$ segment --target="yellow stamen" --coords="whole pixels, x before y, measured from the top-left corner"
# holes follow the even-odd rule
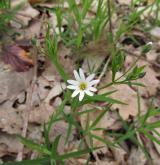
[[[82,83],[81,82],[79,86],[80,90],[85,90],[87,88],[87,84],[83,82]]]

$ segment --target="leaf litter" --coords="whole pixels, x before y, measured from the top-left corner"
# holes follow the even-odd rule
[[[26,50],[20,46],[16,44],[1,52],[1,56],[8,55],[5,65],[1,60],[0,65],[0,122],[0,156],[3,161],[5,156],[16,157],[16,155],[20,149],[20,143],[15,134],[20,134],[22,129],[27,104],[26,102],[28,90],[31,81],[33,77],[33,68],[34,64],[28,55]],[[32,97],[32,107],[29,118],[27,132],[27,137],[41,143],[43,142],[43,124],[48,121],[51,116],[55,113],[57,105],[59,105],[62,101],[62,93],[66,86],[61,81],[61,79],[50,60],[45,57],[38,60],[38,67],[39,71],[34,91]],[[125,120],[129,120],[130,116],[134,117],[138,114],[137,105],[137,89],[121,85],[115,85],[99,91],[101,93],[116,90],[118,91],[110,95],[112,98],[120,100],[128,104],[126,105],[115,105],[112,107],[112,111],[107,112],[99,122],[96,127],[105,129],[106,131],[113,130],[119,130],[124,126],[119,122],[117,112]],[[76,61],[83,59],[81,62],[84,69],[88,74],[90,68],[94,68],[94,71],[100,71],[104,61],[109,55],[104,41],[102,40],[96,44],[90,43],[83,49],[77,55],[82,57],[73,56],[73,52],[60,43],[59,46],[59,55],[60,61],[67,73],[71,76],[74,69]],[[93,140],[93,147],[103,146],[103,148],[93,153],[93,157],[94,161],[91,161],[90,164],[119,165],[117,164],[142,165],[149,164],[152,162],[147,162],[142,151],[133,145],[130,150],[125,143],[117,148],[111,148],[106,146],[101,142],[97,140]],[[141,109],[143,112],[147,111],[148,104],[148,99],[156,95],[158,88],[160,88],[160,82],[158,78],[159,74],[149,62],[157,60],[158,53],[152,50],[145,60],[138,60],[138,66],[146,65],[145,71],[146,75],[139,81],[146,86],[140,88],[141,102]],[[12,22],[11,25],[23,31],[23,27],[25,26],[26,33],[21,36],[23,38],[41,37],[43,43],[43,36],[39,36],[45,32],[42,29],[42,22],[36,20],[40,15],[39,11],[31,5],[40,2],[38,1],[30,1],[30,4],[26,2],[22,11],[17,16],[21,23],[21,25]],[[49,139],[54,140],[57,134],[62,134],[61,144],[58,150],[61,153],[67,150],[73,151],[79,143],[79,139],[74,137],[78,134],[73,128],[70,140],[71,145],[65,146],[65,136],[69,125],[64,121],[57,123],[52,129]],[[155,165],[159,163],[159,156],[160,152],[159,145],[141,137],[142,141],[145,145],[154,161],[153,161]],[[99,105],[95,105],[97,109],[93,112],[89,112],[89,116],[83,114],[80,118],[81,125],[85,128],[87,123],[93,123],[96,115],[97,117],[103,110],[99,109]],[[129,67],[136,57],[129,54],[127,54],[124,66],[123,71],[118,73],[118,76],[121,76],[125,70]],[[101,84],[112,82],[111,73],[112,72],[106,71],[102,79]],[[84,164],[88,156],[84,156],[85,157],[69,160],[69,164]],[[157,39],[158,28],[151,29],[151,35]],[[102,131],[93,131],[94,134],[100,137],[104,137],[105,133]],[[25,148],[23,153],[26,158],[33,152]],[[54,13],[51,20],[54,28],[56,27],[56,23],[57,21]],[[133,43],[132,51],[140,53],[139,48],[135,48]],[[70,113],[70,106],[65,106],[65,113]],[[128,5],[128,2],[123,0],[118,2],[122,5]],[[40,3],[44,7],[50,4]],[[88,139],[86,138],[87,145],[90,146]],[[87,107],[82,107],[82,110],[90,107],[90,105]],[[12,60],[10,56],[11,53],[14,57]],[[95,13],[94,8],[91,14]],[[51,8],[55,5],[51,3]],[[40,58],[41,52],[39,52],[39,58]],[[19,1],[14,1],[12,2],[16,3]],[[125,44],[126,40],[122,43]],[[12,62],[15,61],[16,65]],[[42,14],[42,17],[46,14]],[[143,36],[143,32],[140,38]],[[68,8],[67,4],[65,7]]]

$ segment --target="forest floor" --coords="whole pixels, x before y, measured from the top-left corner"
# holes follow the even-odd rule
[[[38,152],[23,146],[17,134],[32,140],[40,144],[44,144],[44,123],[48,122],[59,106],[63,101],[64,97],[63,94],[66,89],[66,85],[49,57],[43,53],[46,32],[47,23],[49,23],[53,32],[57,30],[57,18],[53,10],[58,6],[56,2],[46,1],[48,2],[35,1],[29,0],[15,15],[15,19],[11,20],[8,25],[10,29],[5,33],[0,34],[0,54],[2,59],[0,62],[0,162],[3,163],[26,159],[35,159],[40,156]],[[98,123],[97,128],[103,128],[105,129],[93,132],[99,137],[104,137],[104,132],[114,132],[125,134],[124,125],[119,120],[118,113],[127,124],[135,121],[139,110],[139,102],[143,115],[151,107],[158,112],[160,105],[160,27],[158,23],[151,26],[149,21],[154,17],[155,11],[148,13],[146,10],[139,18],[140,22],[136,23],[129,32],[123,35],[118,42],[122,47],[125,53],[125,60],[122,69],[116,73],[116,77],[121,77],[136,60],[138,66],[145,66],[145,75],[135,82],[144,83],[144,87],[129,86],[125,84],[115,84],[98,90],[98,94],[116,90],[116,92],[111,94],[111,98],[127,103],[127,105],[121,104],[114,104],[111,110],[106,113]],[[112,82],[112,71],[110,68],[110,53],[109,51],[110,45],[104,36],[109,31],[105,29],[102,36],[96,41],[90,41],[80,48],[76,50],[64,44],[61,37],[58,38],[58,58],[60,63],[65,71],[72,80],[74,70],[81,67],[87,75],[92,70],[97,74],[97,78],[100,79],[99,87]],[[130,140],[124,140],[119,147],[111,147],[105,146],[97,150],[90,154],[90,160],[88,164],[99,165],[159,165],[160,159],[160,129],[159,125],[155,128],[157,133],[150,131],[151,135],[155,135],[158,141],[157,143],[139,133],[136,136],[140,143],[143,144],[149,155],[152,160],[146,158],[143,151]],[[49,134],[49,140],[54,140],[57,135],[61,134],[61,140],[58,149],[59,153],[74,151],[80,143],[81,136],[75,127],[71,128],[71,133],[67,145],[65,142],[68,130],[68,122],[61,120],[55,123]],[[112,16],[112,32],[115,34],[120,24],[120,20],[131,13],[129,6],[131,1],[118,0],[115,2],[116,10]],[[101,107],[106,106],[103,102],[91,105],[86,104],[79,109],[79,111],[96,107],[96,111],[85,114],[79,117],[80,124],[85,127],[89,121],[94,122],[95,116],[99,116],[101,112]],[[73,165],[85,164],[89,156],[85,155],[77,158],[71,158],[66,161],[66,164]],[[64,107],[64,113],[68,116],[71,112],[71,105],[67,103]],[[160,120],[159,114],[148,119],[148,122],[154,122]],[[94,147],[102,146],[102,142],[94,138],[93,143]],[[89,12],[89,17],[96,15],[96,11],[93,6]],[[142,49],[147,45],[152,47],[142,56]],[[136,8],[141,8],[154,2],[152,1],[147,1]],[[17,0],[12,0],[12,6],[16,6],[21,1]],[[64,31],[68,28],[67,23],[65,20],[62,27]],[[77,2],[79,7],[84,6],[78,0]],[[65,10],[69,8],[66,2],[64,6]],[[86,137],[86,145],[90,146],[88,139]],[[37,45],[31,44],[36,41]],[[160,12],[158,18],[160,19]]]

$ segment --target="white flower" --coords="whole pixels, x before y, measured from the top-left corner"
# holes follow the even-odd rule
[[[153,45],[153,42],[148,42],[147,45]]]
[[[92,96],[95,94],[92,92],[96,92],[98,90],[94,87],[93,86],[99,82],[98,78],[97,80],[93,80],[95,76],[95,74],[93,74],[89,75],[86,79],[83,71],[80,67],[79,72],[79,74],[75,69],[74,71],[74,75],[76,80],[67,80],[67,81],[70,85],[67,86],[68,89],[74,90],[73,95],[72,93],[72,97],[76,97],[79,93],[79,101],[83,101],[81,100],[83,99],[85,94],[90,95],[88,96]]]

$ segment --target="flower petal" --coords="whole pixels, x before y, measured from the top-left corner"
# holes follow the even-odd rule
[[[98,83],[99,83],[100,80],[96,79],[98,80],[93,80],[90,82],[89,83],[90,86],[94,85]]]
[[[85,93],[90,96],[93,96],[94,95],[93,92],[89,91],[90,90],[85,90]]]
[[[77,71],[75,69],[73,72],[76,80],[79,81],[81,80],[79,75]]]
[[[80,91],[79,100],[79,101],[83,101],[82,100],[84,97],[84,93],[85,95],[84,91]]]
[[[68,89],[72,89],[73,90],[78,89],[78,87],[74,85],[68,85],[67,87]]]
[[[77,96],[80,92],[79,90],[75,90],[72,95],[71,97],[73,97]]]
[[[83,71],[80,67],[79,72],[80,78],[81,80],[85,80],[85,76]]]
[[[92,81],[95,76],[95,74],[90,74],[92,75],[89,75],[86,79],[87,82],[91,81],[91,79]]]
[[[78,81],[74,80],[67,80],[68,83],[74,85],[78,85],[80,83]]]
[[[98,90],[94,87],[90,87],[87,89],[93,92],[96,92]]]

